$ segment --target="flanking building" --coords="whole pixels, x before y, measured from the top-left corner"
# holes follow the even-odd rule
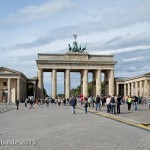
[[[127,96],[136,94],[135,95],[137,96],[146,97],[150,95],[150,73],[146,73],[146,74],[141,75],[129,78],[115,78],[115,93],[118,95]]]
[[[21,72],[4,67],[0,67],[0,102],[11,102],[15,103],[16,99],[21,99],[19,100],[23,101],[29,96],[36,96],[37,78],[29,79]]]

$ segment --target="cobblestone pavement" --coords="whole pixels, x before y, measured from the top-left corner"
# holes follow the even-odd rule
[[[127,105],[128,104],[124,104],[120,106],[121,112],[122,113],[116,115],[120,117],[127,118],[128,120],[132,120],[140,123],[149,122],[150,124],[150,112],[148,104],[138,104],[138,109],[136,112],[134,109],[134,105],[131,106],[131,110],[129,111],[128,112]],[[104,107],[101,107],[101,112],[107,113],[107,109],[106,106],[102,106]],[[90,109],[96,109],[92,107],[91,107]]]
[[[13,103],[0,103],[0,113],[2,113],[16,109],[16,105]]]
[[[75,114],[71,115],[71,108],[68,106],[58,106],[53,104],[48,108],[40,108],[37,106],[33,109],[26,109],[22,106],[19,110],[15,110],[9,111],[5,113],[0,114],[0,150],[150,150],[150,132],[145,130],[124,124],[113,120],[96,115],[91,113],[85,114],[83,110],[77,109]]]

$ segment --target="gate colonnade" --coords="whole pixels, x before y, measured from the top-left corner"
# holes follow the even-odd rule
[[[95,92],[93,96],[100,95],[101,95],[101,73],[104,73],[105,89],[105,95],[113,95],[114,93],[114,67],[116,63],[113,59],[113,55],[91,55],[87,53],[83,53],[67,52],[69,53],[61,54],[38,54],[38,60],[36,60],[36,61],[38,68],[38,97],[43,97],[43,90],[44,86],[43,79],[43,73],[46,72],[51,72],[52,94],[51,92],[52,98],[56,99],[57,92],[57,72],[64,72],[64,83],[65,99],[70,98],[70,73],[73,72],[80,72],[81,76],[81,87],[82,87],[81,91],[82,91],[84,96],[88,96],[88,72],[92,72],[93,74],[93,81],[95,89]]]

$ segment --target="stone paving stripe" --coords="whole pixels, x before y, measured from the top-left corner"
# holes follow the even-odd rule
[[[135,123],[130,121],[125,120],[122,118],[118,118],[117,116],[113,116],[105,113],[95,111],[95,110],[88,109],[88,112],[95,113],[93,114],[99,115],[103,117],[104,117],[115,120],[116,121],[120,122],[133,126],[140,128],[145,130],[150,131],[150,127],[146,126],[142,124]],[[84,110],[84,108],[79,106],[76,107],[83,110]]]

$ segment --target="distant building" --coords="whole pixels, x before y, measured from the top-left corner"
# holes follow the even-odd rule
[[[13,103],[17,100],[15,99],[20,99],[20,101],[24,101],[28,96],[32,96],[36,97],[37,82],[37,78],[29,79],[21,72],[14,70],[3,67],[0,67],[0,102],[5,102],[5,101],[9,102],[13,102]]]
[[[138,76],[130,78],[123,77],[115,78],[115,93],[118,95],[126,96],[130,95],[134,95],[135,94],[137,96],[145,97],[150,95],[150,73],[148,73]]]

